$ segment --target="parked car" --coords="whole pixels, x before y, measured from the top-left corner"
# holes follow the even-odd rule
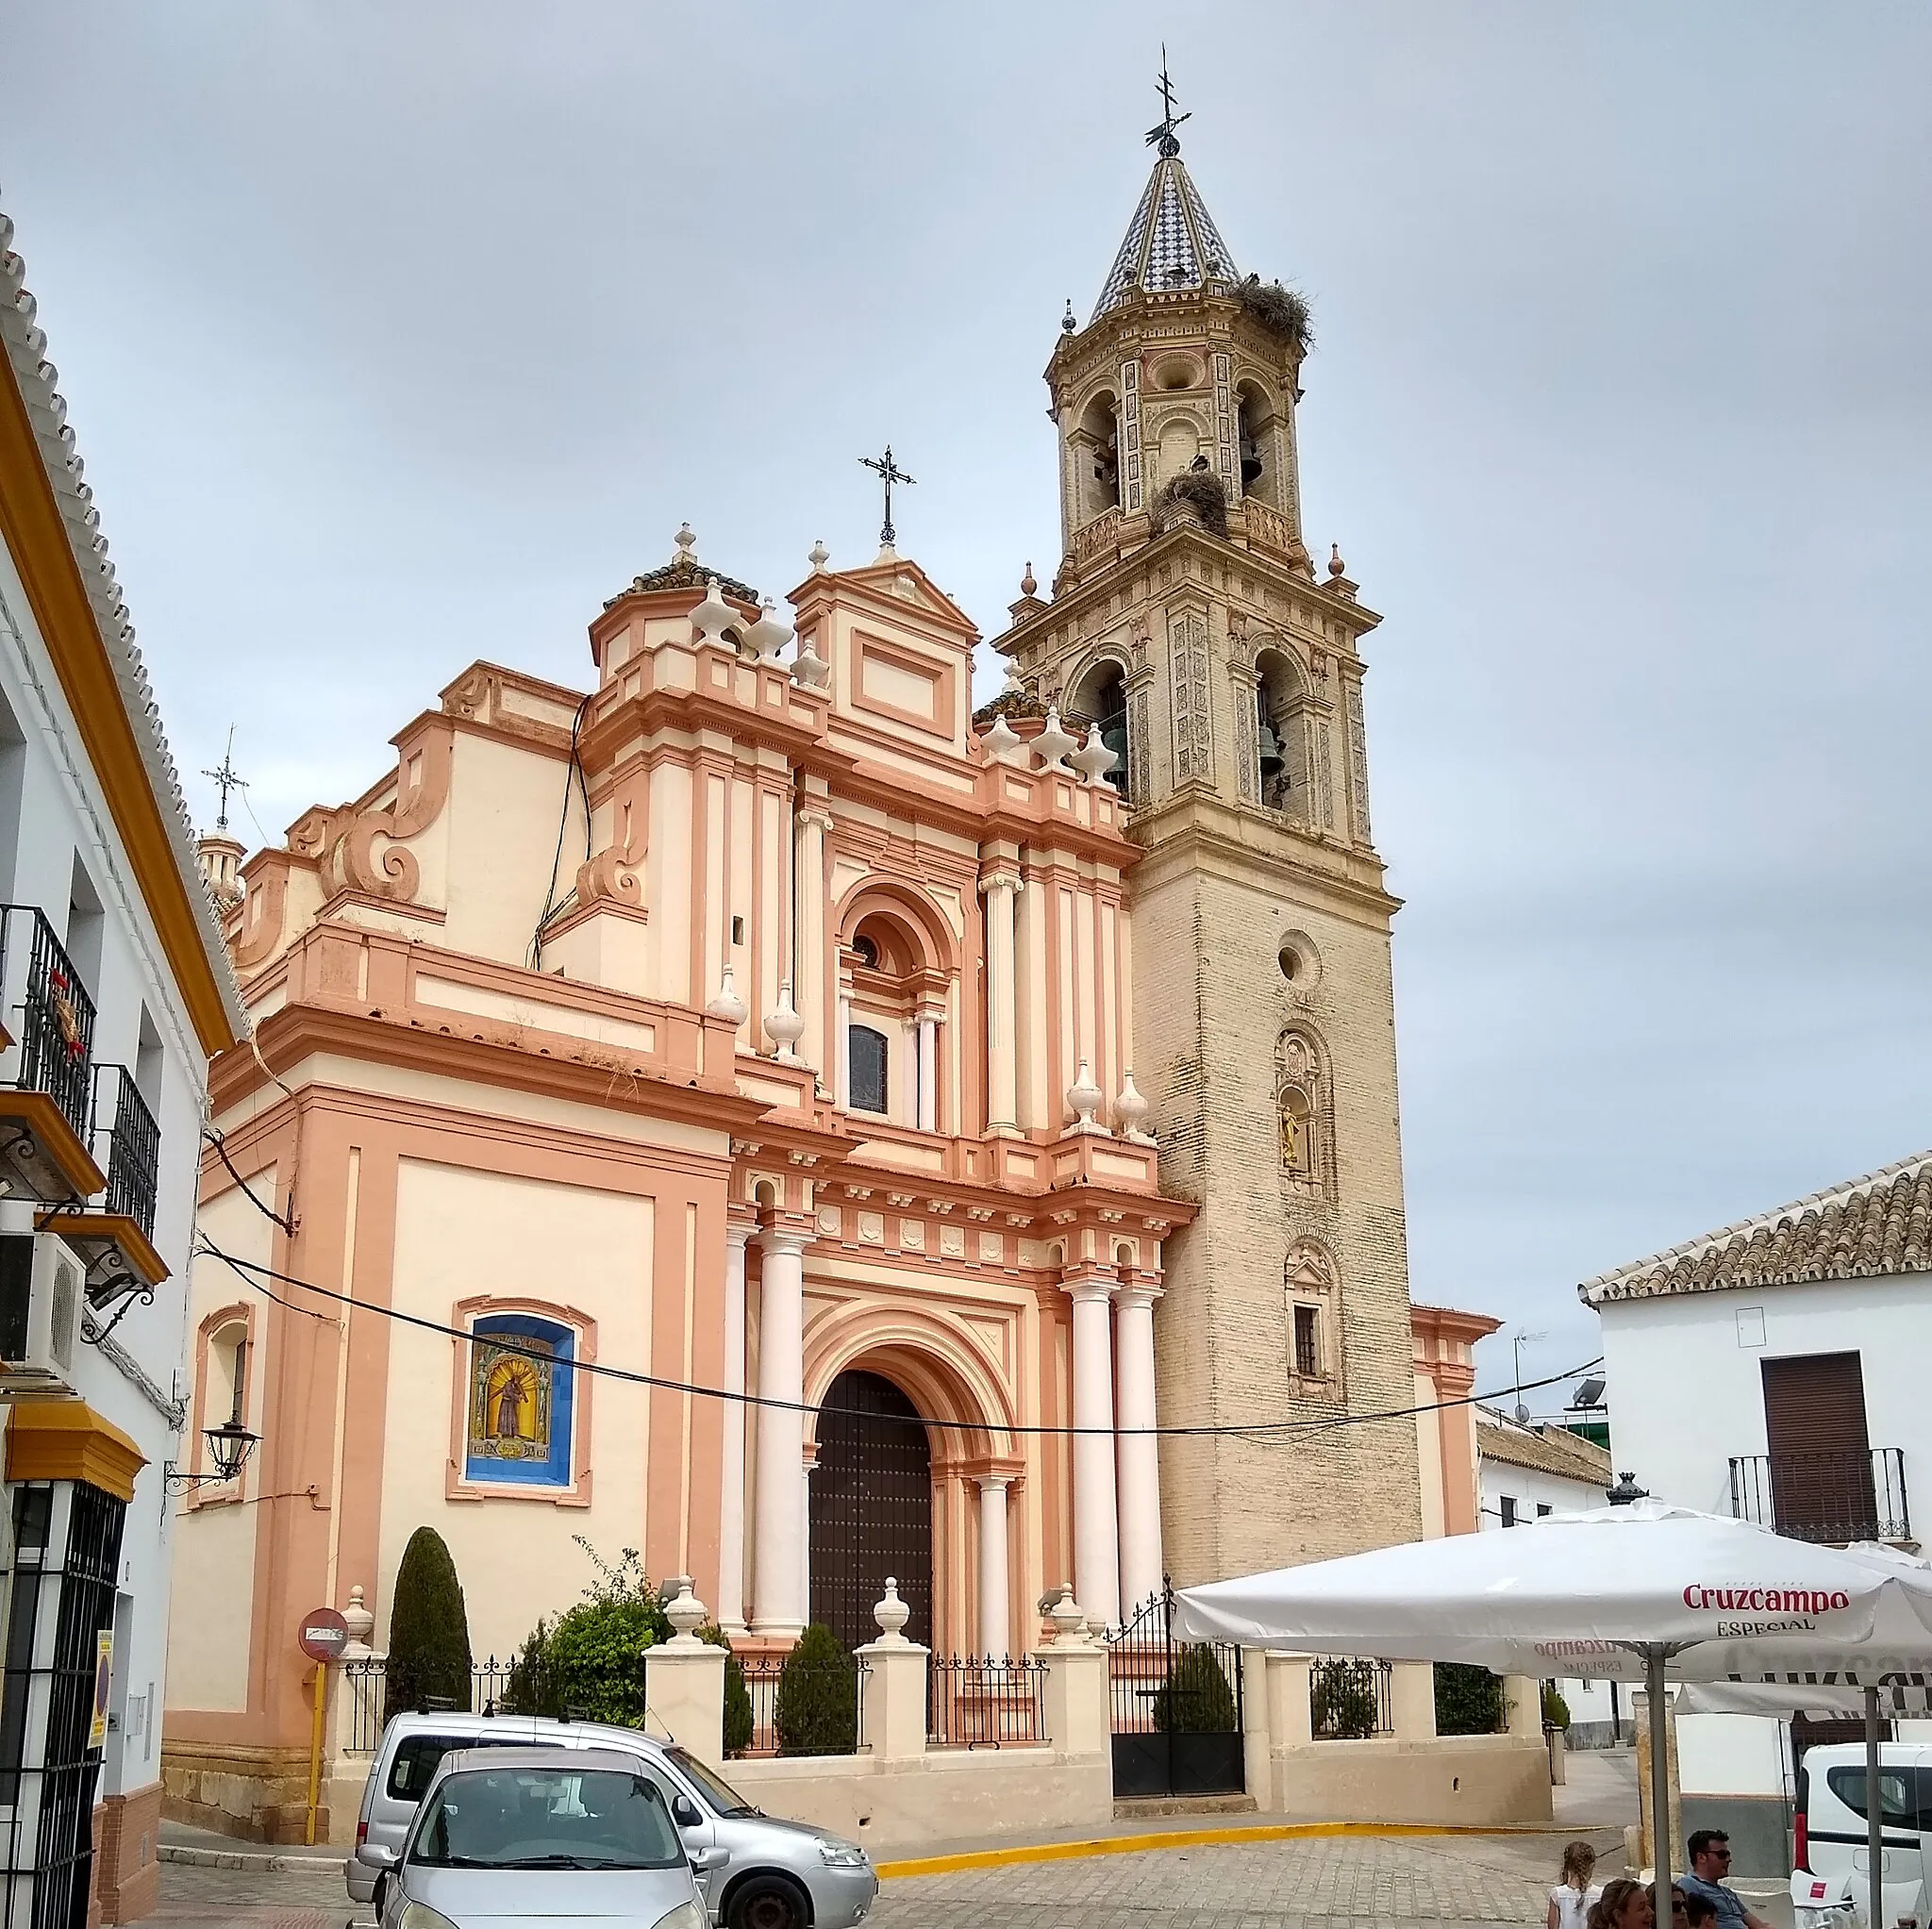
[[[708,1929],[708,1919],[691,1865],[661,1788],[635,1754],[599,1748],[492,1748],[453,1751],[441,1759],[385,1885],[381,1929],[466,1929],[564,1920],[617,1919],[643,1929]]]
[[[700,1889],[713,1923],[732,1929],[852,1929],[869,1915],[877,1891],[877,1879],[863,1848],[810,1825],[768,1817],[689,1752],[636,1730],[587,1722],[561,1722],[533,1717],[406,1712],[391,1719],[376,1748],[363,1793],[354,1851],[344,1867],[351,1900],[383,1908],[387,1876],[442,1759],[454,1751],[543,1746],[616,1751],[636,1757],[660,1788],[687,1850],[695,1860]]]
[[[1865,1914],[1870,1875],[1866,1751],[1863,1743],[1816,1745],[1806,1753],[1797,1779],[1794,1822],[1794,1862],[1790,1892],[1800,1929],[1821,1929],[1838,1912]],[[1932,1747],[1905,1742],[1882,1743],[1879,1769],[1885,1917],[1888,1925],[1908,1917],[1926,1922],[1927,1837],[1932,1837]]]

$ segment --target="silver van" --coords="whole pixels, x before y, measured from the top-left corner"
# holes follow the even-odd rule
[[[634,1755],[663,1794],[676,1823],[712,1921],[723,1929],[852,1929],[868,1916],[877,1892],[877,1879],[864,1849],[810,1825],[767,1817],[688,1751],[632,1729],[588,1722],[561,1722],[534,1717],[429,1712],[397,1714],[386,1726],[364,1788],[354,1851],[344,1865],[349,1896],[357,1904],[375,1903],[379,1916],[386,1872],[393,1868],[422,1800],[444,1755],[456,1750],[545,1747],[612,1750]]]

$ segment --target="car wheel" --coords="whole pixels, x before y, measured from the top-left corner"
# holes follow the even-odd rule
[[[809,1920],[806,1896],[792,1884],[777,1876],[761,1876],[750,1878],[733,1893],[726,1913],[727,1929],[805,1929]]]

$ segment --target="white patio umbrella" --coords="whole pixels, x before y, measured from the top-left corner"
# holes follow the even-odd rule
[[[1648,1687],[1657,1884],[1670,1884],[1665,1682],[1841,1668],[1853,1655],[1867,1666],[1907,1667],[1932,1659],[1932,1587],[1904,1567],[1783,1538],[1749,1523],[1644,1501],[1538,1521],[1513,1532],[1486,1532],[1422,1541],[1179,1590],[1174,1630],[1188,1639],[1221,1639],[1297,1652],[1473,1663],[1510,1675],[1639,1679]]]

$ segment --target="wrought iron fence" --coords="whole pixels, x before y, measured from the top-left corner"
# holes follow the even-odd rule
[[[1244,1785],[1242,1658],[1239,1645],[1224,1642],[1189,1643],[1174,1633],[1174,1589],[1169,1584],[1144,1603],[1107,1642],[1114,1793],[1118,1799],[1240,1792]]]
[[[337,1694],[349,1698],[341,1730],[344,1753],[351,1754],[375,1754],[384,1724],[386,1695],[386,1664],[380,1656],[342,1663]]]
[[[1310,1671],[1311,1725],[1314,1739],[1362,1739],[1394,1734],[1391,1664],[1383,1660],[1335,1658],[1314,1662]]]
[[[737,1733],[733,1733],[733,1716],[728,1701],[725,1715],[725,1752],[732,1758],[765,1757],[785,1754],[828,1754],[852,1753],[865,1748],[867,1666],[855,1655],[847,1654],[841,1658],[851,1676],[857,1719],[848,1742],[841,1734],[828,1733],[826,1721],[802,1706],[794,1720],[799,1727],[791,1737],[781,1731],[780,1692],[787,1655],[765,1654],[733,1657],[743,1683],[749,1706],[748,1726],[741,1714]]]
[[[1861,1540],[1911,1538],[1903,1450],[1888,1449],[1778,1454],[1729,1459],[1732,1515],[1804,1541],[1840,1545]]]
[[[934,1657],[928,1663],[927,1744],[936,1747],[981,1748],[1007,1745],[1037,1745],[1044,1739],[1043,1702],[1046,1669],[1037,1658]]]
[[[43,914],[33,906],[0,906],[0,980],[8,993],[7,1018],[17,1008],[20,1017],[19,1061],[13,1083],[22,1089],[50,1095],[77,1135],[85,1139],[88,1130],[94,1006],[75,967]],[[8,956],[20,942],[23,930],[27,934],[27,957],[17,1007],[12,1005],[13,981],[7,972]]]
[[[783,1665],[783,1655],[750,1655],[738,1660],[749,1705],[749,1730],[735,1736],[728,1732],[730,1717],[727,1709],[726,1754],[737,1758],[769,1756],[778,1754],[775,1715],[777,1690]]]
[[[108,1141],[107,1211],[133,1218],[146,1237],[153,1238],[159,1159],[159,1127],[126,1067],[116,1065],[95,1068],[94,1127],[97,1139],[104,1130]]]

